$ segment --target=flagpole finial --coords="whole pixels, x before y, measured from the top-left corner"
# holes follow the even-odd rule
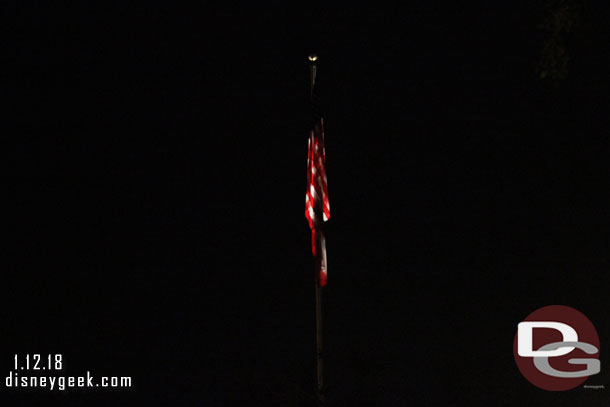
[[[316,61],[317,63],[318,58],[317,54],[313,53],[309,54],[308,58],[310,70],[310,100],[313,100],[313,96],[314,92],[316,76],[317,66]]]

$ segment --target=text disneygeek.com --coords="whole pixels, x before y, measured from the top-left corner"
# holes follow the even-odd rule
[[[14,369],[9,372],[4,381],[5,388],[36,389],[40,389],[52,391],[65,391],[66,389],[81,388],[130,388],[132,385],[132,379],[128,376],[101,376],[99,377],[93,376],[88,370],[85,375],[75,376],[53,375],[40,375],[41,372],[50,373],[55,372],[60,373],[63,368],[63,356],[60,354],[46,355],[36,354],[15,355],[14,362]]]

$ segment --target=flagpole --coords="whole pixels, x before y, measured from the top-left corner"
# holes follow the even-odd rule
[[[324,403],[323,384],[323,374],[322,339],[323,341],[322,332],[322,287],[317,283],[315,284],[316,304],[316,343],[317,365],[317,395],[318,403],[321,407]]]
[[[316,276],[315,281],[315,296],[316,318],[316,393],[318,406],[323,406],[324,402],[323,385],[324,385],[323,370],[323,331],[322,308],[322,288],[319,281],[319,276]],[[316,113],[313,105],[314,101],[314,93],[317,68],[317,54],[312,54],[308,56],[310,72],[310,101],[312,105],[312,110],[314,114]],[[316,273],[319,273],[319,266],[317,258],[315,262]],[[314,243],[320,248],[318,240]],[[319,236],[318,232],[315,236]]]

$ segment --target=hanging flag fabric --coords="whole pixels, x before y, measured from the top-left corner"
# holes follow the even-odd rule
[[[310,134],[308,143],[307,179],[305,205],[305,214],[312,232],[312,252],[316,261],[316,281],[322,287],[326,285],[327,279],[326,252],[326,247],[323,229],[323,225],[330,217],[330,211],[328,195],[327,179],[325,165],[325,152],[323,123],[322,119],[316,124]]]

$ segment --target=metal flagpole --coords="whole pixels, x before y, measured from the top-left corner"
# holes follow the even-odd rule
[[[316,302],[316,342],[317,364],[317,395],[319,406],[323,405],[324,401],[323,388],[323,375],[322,340],[323,340],[322,333],[322,287],[316,282],[315,286]]]
[[[319,274],[315,280],[315,293],[316,315],[316,394],[319,407],[324,404],[324,400],[323,387],[324,383],[323,376],[323,335],[322,312],[322,288],[319,283]],[[312,54],[308,56],[310,71],[310,99],[313,108],[315,83],[317,67],[317,55]],[[317,249],[321,250],[324,238],[321,230],[316,232],[316,239],[315,244]],[[320,254],[318,254],[315,261],[316,273],[319,273],[322,259]]]

